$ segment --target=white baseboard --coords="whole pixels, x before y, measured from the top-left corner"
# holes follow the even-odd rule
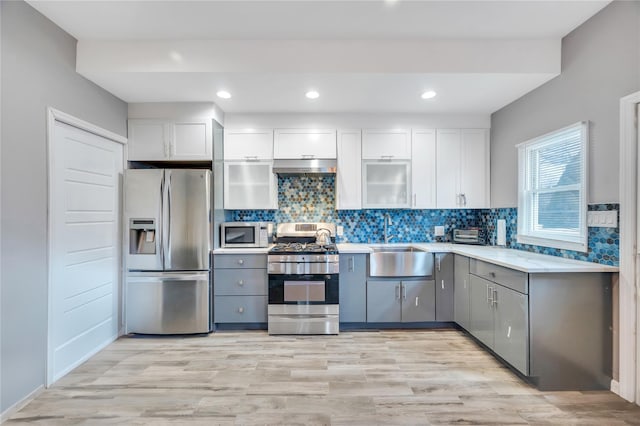
[[[17,402],[8,408],[0,414],[0,423],[4,423],[7,420],[14,414],[23,408],[40,394],[44,389],[44,385],[41,385],[21,400]]]
[[[68,367],[54,376],[51,382],[46,385],[49,387],[58,380],[63,377],[76,368],[88,360],[96,354],[108,346],[115,341],[118,337],[118,335],[113,335],[99,345],[91,351]]]
[[[611,380],[610,390],[614,393],[620,396],[620,385],[618,381],[616,380]]]

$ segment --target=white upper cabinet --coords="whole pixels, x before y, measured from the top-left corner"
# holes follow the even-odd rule
[[[129,119],[128,124],[128,161],[212,161],[212,121],[207,119],[180,120],[142,119]]]
[[[250,160],[269,160],[273,159],[273,129],[242,130],[224,129],[224,160],[241,160],[245,161]]]
[[[489,141],[487,129],[438,129],[436,137],[437,198],[437,208],[489,208]]]
[[[276,129],[274,133],[274,159],[336,159],[336,130],[300,129]]]
[[[361,130],[338,130],[337,149],[336,198],[336,209],[340,210],[355,209],[362,209],[362,193],[361,184],[362,180],[361,169]]]
[[[487,129],[462,129],[461,163],[461,188],[463,208],[490,208],[490,157],[489,134]]]
[[[412,133],[412,202],[412,208],[417,209],[425,209],[436,208],[436,131],[432,129],[414,130]]]
[[[212,133],[212,125],[210,120],[183,120],[170,123],[169,128],[170,160],[212,160],[212,146],[213,142]]]
[[[128,121],[128,161],[153,161],[166,160],[168,156],[168,149],[167,151],[169,136],[169,127],[165,120],[141,119],[132,119]]]
[[[411,159],[412,154],[411,149],[411,131],[402,129],[388,130],[366,129],[362,131],[362,159]]]

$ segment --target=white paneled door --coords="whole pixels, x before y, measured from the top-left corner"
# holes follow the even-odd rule
[[[57,121],[50,128],[49,239],[49,308],[48,385],[54,382],[115,339],[118,333],[118,310],[120,294],[120,207],[123,165],[123,144]]]

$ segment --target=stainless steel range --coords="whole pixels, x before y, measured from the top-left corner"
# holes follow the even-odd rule
[[[339,258],[335,240],[335,225],[327,223],[284,223],[278,225],[276,232],[278,243],[268,252],[268,272],[269,278],[268,303],[268,334],[339,334]]]

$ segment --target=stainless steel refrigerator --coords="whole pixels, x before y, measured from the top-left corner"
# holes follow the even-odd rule
[[[206,333],[210,331],[210,253],[212,244],[211,209],[211,171],[198,169],[130,169],[125,171],[125,225],[127,229],[125,239],[126,267],[125,320],[127,333],[156,334],[185,334]]]

